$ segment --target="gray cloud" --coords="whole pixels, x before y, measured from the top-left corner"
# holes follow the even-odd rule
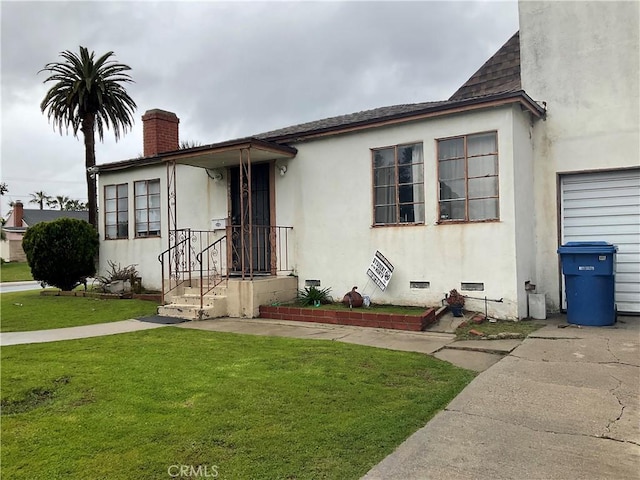
[[[9,184],[10,194],[3,199],[2,213],[6,213],[8,199],[28,200],[29,193],[38,190],[85,199],[84,156],[81,140],[56,134],[38,108],[48,86],[41,84],[46,75],[37,73],[47,62],[58,61],[58,52],[84,45],[100,54],[112,49],[118,61],[130,65],[135,82],[128,90],[139,106],[134,131],[116,144],[110,131],[106,133],[105,142],[96,144],[98,163],[134,157],[142,151],[140,116],[148,109],[161,108],[173,111],[180,117],[181,138],[207,143],[239,137],[316,119],[388,105],[446,99],[518,29],[516,2],[476,2],[32,2],[1,2],[2,133],[2,179]]]

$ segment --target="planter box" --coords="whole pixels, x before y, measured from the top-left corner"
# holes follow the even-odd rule
[[[80,297],[84,297],[104,299],[110,299],[131,298],[131,295],[124,295],[116,294],[102,293],[87,291],[48,291],[44,290],[40,292],[40,296],[57,296]]]
[[[436,321],[436,308],[428,308],[420,315],[409,315],[386,313],[375,313],[363,308],[348,310],[331,310],[319,308],[302,308],[294,306],[275,306],[261,305],[259,308],[260,318],[334,324],[413,331],[422,331]]]
[[[160,304],[161,302],[161,294],[157,293],[139,294],[128,292],[120,294],[107,293],[103,293],[88,291],[50,291],[44,290],[40,292],[40,296],[55,296],[78,297],[83,297],[103,299],[136,299],[150,301]]]

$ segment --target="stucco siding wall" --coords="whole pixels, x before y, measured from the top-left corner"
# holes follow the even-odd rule
[[[161,268],[157,258],[160,253],[168,247],[167,186],[167,171],[164,165],[125,170],[120,172],[102,173],[99,177],[99,212],[105,212],[103,194],[105,185],[128,183],[129,227],[129,239],[104,240],[104,213],[99,213],[100,253],[99,274],[104,274],[110,260],[123,265],[136,264],[145,288],[161,289]],[[207,230],[211,227],[212,212],[217,212],[218,195],[211,192],[213,181],[208,178],[204,169],[178,165],[177,170],[177,186],[176,191],[178,228],[187,228]],[[135,213],[133,185],[135,181],[160,179],[161,237],[135,238]]]
[[[521,63],[522,86],[533,99],[547,102],[547,119],[543,122],[538,122],[534,128],[535,184],[536,211],[540,213],[537,225],[538,286],[544,288],[550,309],[559,309],[559,270],[556,251],[558,244],[558,222],[557,185],[559,173],[612,169],[638,166],[640,147],[640,109],[639,28],[640,6],[637,2],[519,2],[520,19]]]
[[[8,240],[1,240],[0,243],[0,258],[1,258],[5,261],[10,261],[10,244]]]
[[[323,287],[331,287],[335,297],[340,298],[354,285],[380,303],[418,304],[436,305],[452,287],[460,289],[460,282],[484,282],[484,292],[462,292],[474,296],[505,299],[504,304],[490,304],[490,312],[500,316],[514,318],[518,316],[518,290],[516,281],[515,206],[512,129],[514,111],[508,107],[498,109],[424,121],[408,125],[384,128],[362,133],[335,137],[298,144],[298,155],[290,162],[286,176],[277,183],[278,223],[294,225],[297,252],[296,269],[302,286],[307,279],[321,280]],[[500,221],[470,224],[437,224],[437,138],[498,130],[500,189]],[[425,178],[425,226],[372,227],[372,174],[370,149],[412,142],[423,142]],[[396,267],[388,290],[381,292],[368,281],[366,270],[376,250],[380,250]],[[410,289],[409,281],[430,282],[430,289]],[[469,309],[485,310],[482,302],[469,300]]]
[[[514,182],[517,192],[514,197],[515,205],[516,231],[516,254],[517,276],[516,285],[518,293],[518,316],[522,318],[528,316],[528,293],[525,289],[526,281],[537,286],[536,263],[535,233],[537,214],[535,210],[535,183],[533,159],[533,143],[532,139],[533,125],[529,117],[514,112],[513,134],[514,148]]]
[[[5,231],[6,239],[0,242],[1,245],[0,250],[2,258],[6,261],[17,262],[26,262],[26,255],[22,247],[23,234],[21,233],[11,232]]]

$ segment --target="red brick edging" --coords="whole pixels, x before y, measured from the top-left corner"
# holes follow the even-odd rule
[[[347,311],[292,307],[293,306],[273,306],[261,305],[259,308],[260,318],[334,324],[415,331],[421,331],[425,329],[436,321],[436,308],[428,308],[420,315],[409,315],[382,313],[373,313],[361,308]]]
[[[44,290],[40,292],[40,296],[58,296],[81,297],[85,297],[103,299],[129,299],[131,298],[150,301],[160,304],[161,302],[161,294],[138,294],[134,293],[120,294],[98,293],[98,292],[80,290],[78,291]]]

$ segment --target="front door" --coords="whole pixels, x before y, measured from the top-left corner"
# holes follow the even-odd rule
[[[230,182],[232,237],[231,241],[232,253],[232,265],[231,274],[250,274],[252,268],[253,274],[271,274],[270,181],[270,164],[264,163],[251,165],[251,202],[248,201],[248,180],[246,174],[243,179],[243,185],[240,184],[240,167],[231,167],[230,172]],[[244,219],[245,229],[241,229],[242,219]],[[242,192],[243,196],[242,205],[240,198]]]

